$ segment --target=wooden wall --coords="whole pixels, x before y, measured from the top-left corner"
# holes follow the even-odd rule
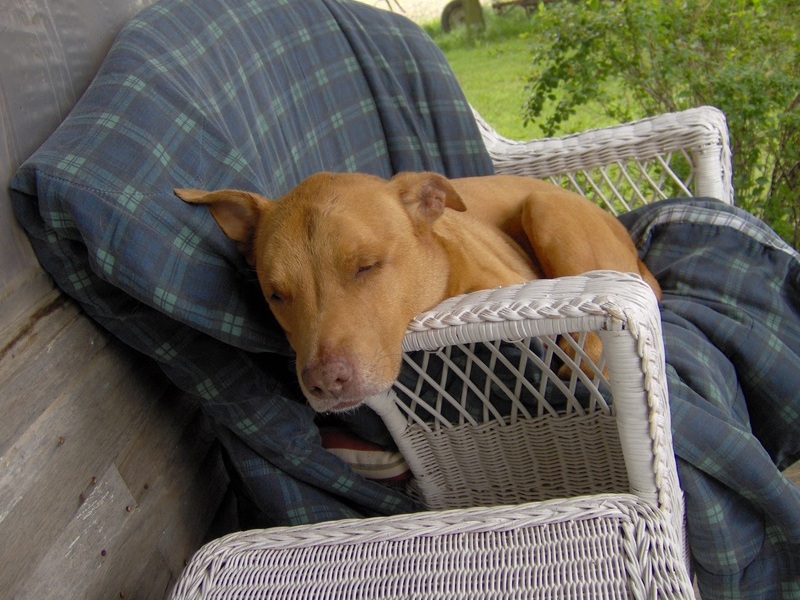
[[[228,487],[218,450],[192,401],[178,393],[150,363],[109,337],[54,287],[35,259],[27,240],[11,214],[6,184],[16,168],[57,126],[86,87],[121,25],[152,0],[13,0],[0,6],[0,135],[0,273],[0,595],[4,598],[163,598],[182,568],[185,560],[200,545]]]

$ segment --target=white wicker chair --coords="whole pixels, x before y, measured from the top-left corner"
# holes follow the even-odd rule
[[[655,297],[638,276],[607,272],[477,292],[449,300],[411,322],[404,346],[406,368],[391,392],[368,400],[390,429],[413,474],[408,491],[433,511],[418,515],[235,534],[206,547],[192,559],[173,597],[344,598],[472,597],[693,598],[683,528],[683,503],[673,454],[659,313]],[[500,137],[476,115],[497,171],[543,177],[573,189],[617,212],[672,195],[709,195],[732,203],[730,155],[724,116],[714,108],[701,108],[557,139],[517,142]],[[588,331],[596,331],[603,341],[603,359],[595,366],[580,349]],[[560,336],[574,346],[574,360],[555,341]]]
[[[692,588],[668,525],[651,505],[633,496],[614,495],[502,507],[464,509],[394,517],[348,520],[312,525],[241,532],[213,541],[201,549],[187,567],[172,598],[259,599],[285,598],[338,599],[496,598],[673,599],[692,597]]]

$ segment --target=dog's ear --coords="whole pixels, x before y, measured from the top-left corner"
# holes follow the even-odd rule
[[[238,190],[228,190],[206,191],[194,189],[175,189],[174,193],[187,203],[207,205],[211,214],[225,234],[231,239],[236,242],[237,246],[247,259],[252,262],[252,244],[255,231],[260,215],[271,207],[271,202],[266,198],[257,194]]]
[[[438,174],[429,172],[419,173],[403,172],[396,175],[391,179],[391,183],[396,186],[400,198],[409,213],[416,222],[430,225],[443,214],[446,207],[461,212],[466,211],[465,204],[448,179]]]

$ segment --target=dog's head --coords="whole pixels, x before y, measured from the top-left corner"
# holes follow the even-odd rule
[[[270,200],[257,194],[234,190],[205,191],[182,189],[175,193],[189,203],[206,204],[225,234],[233,240],[256,272],[265,298],[296,353],[298,380],[311,406],[319,412],[348,410],[389,387],[399,373],[403,336],[411,317],[443,300],[449,270],[431,226],[448,207],[463,212],[465,205],[446,178],[430,173],[402,173],[389,180],[367,175],[320,173],[308,178],[280,199]]]

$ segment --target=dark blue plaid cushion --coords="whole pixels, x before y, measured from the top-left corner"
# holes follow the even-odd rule
[[[242,272],[229,268],[241,262],[232,245],[224,238],[206,212],[185,205],[171,194],[174,187],[218,188],[231,186],[279,197],[310,174],[323,170],[368,172],[388,177],[400,170],[435,170],[451,176],[487,173],[491,168],[469,109],[443,57],[422,31],[401,17],[363,6],[329,0],[290,2],[264,0],[252,2],[166,2],[155,5],[126,26],[84,98],[60,128],[22,168],[11,185],[26,196],[16,203],[23,222],[43,234],[84,244],[93,273],[138,300],[223,341],[250,350],[278,350],[258,295],[242,294]],[[79,274],[74,274],[66,289],[89,285]]]
[[[660,282],[664,292],[661,307],[674,446],[686,507],[688,537],[700,590],[705,600],[764,598],[772,600],[800,598],[800,490],[779,472],[800,458],[800,256],[762,222],[743,211],[716,201],[679,199],[655,204],[624,215],[622,219],[643,251],[645,262]]]
[[[241,188],[279,197],[308,175],[321,170],[366,172],[388,177],[400,170],[433,170],[449,176],[482,175],[493,170],[470,110],[442,54],[422,30],[403,17],[359,3],[335,0],[166,0],[149,7],[123,29],[89,89],[59,129],[21,168],[12,182],[14,208],[46,269],[92,316],[127,343],[156,359],[174,382],[202,399],[205,409],[217,423],[238,471],[269,523],[296,523],[361,514],[396,512],[413,508],[401,494],[361,479],[321,447],[312,414],[300,399],[287,364],[288,345],[270,317],[251,272],[205,210],[184,204],[172,194],[175,187]]]

